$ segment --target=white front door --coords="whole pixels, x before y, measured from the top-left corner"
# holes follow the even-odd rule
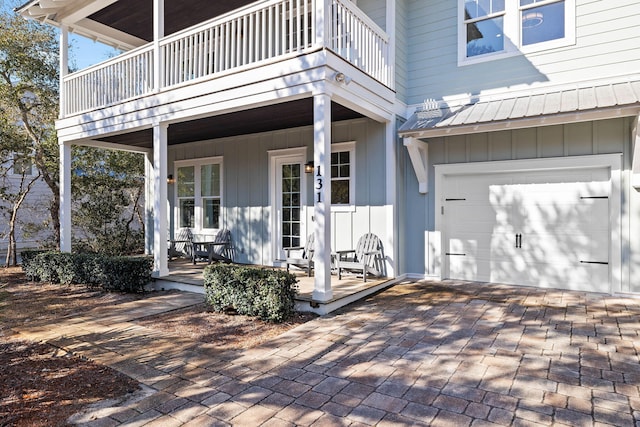
[[[306,199],[304,165],[306,157],[302,154],[284,154],[277,156],[273,156],[271,161],[272,173],[272,196],[273,224],[272,245],[274,252],[274,261],[284,260],[286,256],[285,248],[302,246],[306,241],[305,232],[304,203]]]
[[[449,278],[529,285],[534,286],[610,292],[610,196],[611,192],[610,171],[606,168],[447,175],[442,187],[442,213],[444,220],[444,245],[443,250]]]

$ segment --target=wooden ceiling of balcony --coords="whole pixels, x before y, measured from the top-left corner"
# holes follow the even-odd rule
[[[313,104],[312,97],[293,101],[231,113],[172,124],[168,128],[168,144],[173,145],[191,142],[292,128],[313,124]],[[103,141],[138,147],[151,148],[153,144],[153,136],[151,128],[139,131],[99,139]],[[331,108],[332,121],[335,122],[363,117],[361,114],[332,101]]]
[[[93,20],[148,41],[153,41],[153,0],[137,0],[133,1],[118,1],[88,17]],[[227,0],[223,2],[208,0],[187,0],[175,1],[165,0],[165,34],[168,35],[223,14],[253,2],[245,0]]]

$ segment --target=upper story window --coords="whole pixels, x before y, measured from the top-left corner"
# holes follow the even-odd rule
[[[332,144],[331,163],[331,199],[332,207],[351,206],[355,204],[354,196],[355,190],[355,142],[340,143]]]
[[[190,161],[184,161],[176,162],[176,191],[178,219],[178,226],[182,228],[209,229],[219,229],[221,221],[222,191],[222,158],[210,158]]]
[[[575,43],[575,0],[460,0],[460,8],[461,24],[459,28],[459,65],[470,64],[525,53],[565,46]]]
[[[12,175],[30,176],[34,175],[33,167],[33,163],[31,158],[18,155],[14,153],[13,158]]]

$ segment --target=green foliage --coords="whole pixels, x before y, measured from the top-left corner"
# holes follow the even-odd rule
[[[205,301],[218,313],[231,307],[241,314],[259,317],[264,320],[275,322],[281,322],[291,317],[295,311],[295,304],[294,299],[298,289],[296,284],[297,280],[294,275],[283,271],[252,267],[215,264],[206,267],[204,273]]]
[[[141,253],[144,247],[144,215],[142,201],[144,190],[144,157],[140,154],[86,147],[74,147],[73,152],[74,173],[72,177],[74,246],[85,248],[90,251],[113,255]]]
[[[152,259],[148,257],[116,257],[87,253],[63,253],[56,251],[22,251],[22,269],[31,280],[63,284],[82,284],[92,287],[100,287],[107,291],[116,291],[134,293],[143,292],[146,285],[150,282],[153,263]]]
[[[18,181],[14,175],[10,180],[0,180],[0,205],[4,206],[3,218],[9,226],[7,263],[16,263],[16,228],[23,225],[19,211],[36,180],[41,177],[51,190],[51,202],[48,207],[51,218],[50,224],[54,225],[57,244],[59,195],[58,176],[58,149],[54,122],[58,115],[58,45],[54,27],[20,17],[4,7],[0,12],[0,166],[0,178],[15,170],[13,160],[18,159],[18,165],[31,164],[34,168],[34,174],[23,174]],[[16,6],[20,4],[16,1],[6,3]],[[40,206],[47,204],[45,200],[39,200]]]

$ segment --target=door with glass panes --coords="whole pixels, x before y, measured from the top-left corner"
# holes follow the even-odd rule
[[[304,218],[304,211],[303,207],[305,198],[304,171],[304,157],[296,155],[279,157],[274,160],[274,175],[275,192],[274,197],[275,219],[275,234],[274,239],[275,259],[282,260],[286,258],[286,248],[303,246],[306,239],[304,235],[306,230]]]

